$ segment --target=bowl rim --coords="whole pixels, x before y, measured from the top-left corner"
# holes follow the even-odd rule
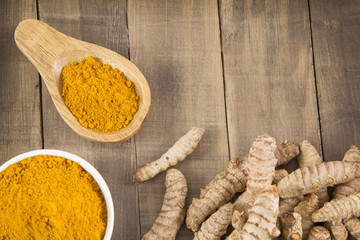
[[[114,207],[113,202],[110,191],[105,181],[98,171],[88,162],[82,158],[78,156],[71,153],[60,150],[48,149],[42,149],[40,150],[35,150],[23,153],[16,156],[7,161],[0,166],[0,172],[4,170],[11,165],[27,158],[39,155],[45,155],[58,156],[79,163],[82,168],[90,174],[94,178],[101,190],[104,197],[107,208],[107,224],[105,234],[103,240],[110,240],[112,233],[114,225]]]

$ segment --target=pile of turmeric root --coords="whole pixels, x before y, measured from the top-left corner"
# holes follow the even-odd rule
[[[299,143],[285,141],[277,145],[275,139],[266,133],[255,138],[249,151],[242,160],[238,158],[231,159],[226,169],[222,172],[218,173],[212,181],[200,191],[200,196],[193,199],[186,212],[185,201],[187,190],[186,179],[180,171],[173,169],[167,171],[165,184],[166,191],[162,208],[150,231],[145,234],[142,239],[175,239],[176,235],[186,216],[186,226],[194,232],[194,240],[241,239],[247,240],[286,239],[294,240],[299,239],[347,240],[349,232],[355,239],[360,239],[360,188],[360,150],[352,145],[341,161],[324,162],[315,148],[306,140]],[[137,170],[134,176],[134,182],[139,183],[152,178],[161,172],[183,160],[195,149],[204,133],[204,128],[195,127],[182,137],[163,155],[157,160]],[[293,159],[297,159],[299,168],[289,174],[286,170],[280,168]],[[331,199],[328,194],[328,187],[336,186]],[[223,236],[230,231],[227,237]]]

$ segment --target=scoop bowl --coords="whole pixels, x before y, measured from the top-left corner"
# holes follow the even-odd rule
[[[133,136],[140,128],[149,111],[151,100],[151,95],[148,83],[143,75],[140,71],[134,64],[124,57],[115,52],[100,46],[82,41],[68,36],[56,30],[45,23],[38,20],[29,19],[20,22],[15,31],[14,37],[17,46],[39,71],[48,89],[54,103],[59,113],[66,123],[78,134],[84,138],[95,141],[102,142],[117,142],[124,141]],[[91,56],[103,63],[107,64],[122,71],[127,78],[134,83],[136,92],[139,97],[139,107],[131,122],[125,127],[115,132],[105,133],[98,132],[88,128],[83,127],[67,107],[61,94],[62,90],[61,72],[63,68],[71,62],[77,62],[88,57]]]

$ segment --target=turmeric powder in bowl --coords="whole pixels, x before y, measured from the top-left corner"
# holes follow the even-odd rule
[[[124,74],[116,68],[112,69],[109,65],[103,64],[90,56],[87,59],[81,60],[80,63],[72,62],[68,65],[64,67],[61,73],[61,77],[63,86],[62,93],[66,105],[79,122],[83,127],[92,129],[96,131],[105,133],[117,131],[125,127],[130,123],[138,109],[139,105],[139,97],[136,93],[134,84],[126,78]]]
[[[11,165],[6,168],[0,174],[0,239],[103,239],[107,224],[107,209],[104,197],[98,185],[91,175],[82,168],[78,163],[61,157],[46,155],[39,155],[27,158]]]

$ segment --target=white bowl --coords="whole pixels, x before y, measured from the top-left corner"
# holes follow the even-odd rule
[[[36,150],[24,153],[12,158],[0,166],[0,172],[2,171],[10,165],[20,161],[24,159],[38,155],[49,155],[62,157],[69,160],[79,163],[82,168],[90,174],[91,174],[99,186],[101,190],[105,200],[107,208],[107,224],[106,231],[104,236],[104,240],[110,240],[112,234],[114,223],[114,208],[112,198],[108,187],[106,183],[102,177],[96,169],[89,163],[83,159],[73,154],[58,150],[44,149],[42,150]]]

